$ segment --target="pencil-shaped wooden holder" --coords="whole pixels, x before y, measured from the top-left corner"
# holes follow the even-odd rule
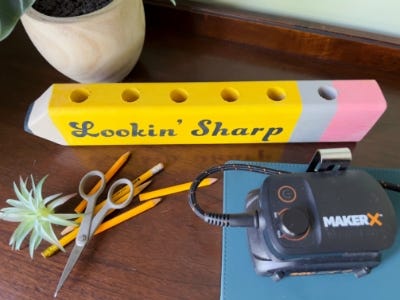
[[[271,143],[302,142],[352,142],[361,140],[378,120],[386,108],[386,102],[378,85],[374,80],[336,80],[332,81],[274,81],[238,82],[155,83],[84,84],[54,84],[32,105],[26,120],[26,130],[36,135],[64,145],[109,145],[172,144]]]

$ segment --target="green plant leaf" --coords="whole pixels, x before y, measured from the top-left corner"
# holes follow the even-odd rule
[[[17,196],[18,200],[22,202],[27,206],[29,206],[32,208],[34,208],[33,204],[29,202],[29,192],[27,192],[26,186],[24,180],[23,182],[21,177],[20,180],[21,192],[15,182],[13,183],[14,191]]]
[[[31,180],[31,186],[34,193],[33,197],[35,201],[35,206],[38,207],[40,206],[43,201],[42,194],[42,187],[47,177],[47,175],[42,178],[37,184],[37,186],[35,186],[35,184],[33,176],[32,175],[30,176]]]
[[[39,245],[42,239],[42,238],[39,234],[35,228],[34,228],[30,237],[29,244],[29,253],[31,258],[33,258],[34,252],[34,251]]]
[[[26,10],[28,8],[32,6],[35,0],[1,0],[0,3],[0,41],[6,38],[12,31],[22,15]]]
[[[73,194],[71,194],[61,197],[56,200],[55,200],[50,203],[49,203],[47,207],[51,210],[53,210],[57,207],[63,204],[76,195],[74,192]]]
[[[32,229],[32,225],[33,221],[31,220],[26,220],[22,222],[18,225],[18,226],[11,238],[10,241],[10,243],[14,249],[19,250],[22,243],[25,238],[29,233]]]
[[[48,219],[52,224],[64,226],[75,226],[78,225],[74,222],[66,219],[67,218],[76,218],[76,214],[53,214],[55,215],[50,215],[47,217]]]

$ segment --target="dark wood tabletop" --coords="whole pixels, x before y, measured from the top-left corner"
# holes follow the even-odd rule
[[[0,207],[7,207],[6,200],[14,197],[13,182],[33,174],[37,180],[49,174],[43,189],[44,196],[60,192],[64,194],[76,192],[81,178],[87,171],[96,169],[104,171],[123,153],[131,151],[131,158],[115,177],[134,178],[159,162],[165,163],[165,169],[154,178],[149,190],[190,181],[204,169],[231,160],[307,163],[316,149],[349,146],[353,152],[353,166],[400,168],[400,145],[398,132],[400,123],[400,75],[383,69],[330,61],[242,44],[193,34],[148,23],[145,45],[139,61],[125,82],[217,81],[242,80],[361,79],[376,79],[380,85],[388,103],[387,111],[365,138],[357,143],[255,144],[207,145],[103,146],[73,147],[61,146],[24,132],[24,119],[29,105],[53,83],[72,82],[52,68],[37,52],[20,25],[0,46],[0,160]],[[209,226],[193,214],[188,204],[186,192],[168,196],[155,208],[95,237],[88,246],[58,295],[60,299],[218,299],[220,291],[221,253],[221,228]],[[51,299],[72,246],[67,246],[66,251],[45,259],[39,253],[50,245],[43,241],[31,260],[26,240],[20,251],[13,251],[7,243],[16,227],[15,223],[0,221],[0,299]],[[222,211],[222,176],[217,183],[201,191],[199,200],[209,211]],[[61,208],[69,212],[80,199],[75,198]],[[62,227],[54,227],[58,235]]]

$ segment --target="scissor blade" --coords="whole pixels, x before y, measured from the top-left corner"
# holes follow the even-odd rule
[[[71,252],[71,253],[65,266],[62,274],[58,283],[54,296],[56,298],[59,291],[75,265],[78,259],[84,248],[84,247],[79,246],[77,245],[76,244]]]

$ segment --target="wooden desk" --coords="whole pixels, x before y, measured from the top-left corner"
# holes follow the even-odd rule
[[[5,41],[0,44],[0,77],[1,81],[0,106],[0,207],[8,206],[4,200],[14,197],[12,182],[33,174],[38,179],[49,173],[44,189],[45,195],[61,192],[65,194],[76,192],[80,178],[91,169],[106,170],[123,152],[132,151],[132,158],[117,176],[133,178],[160,161],[166,164],[165,170],[154,178],[151,190],[192,180],[203,169],[232,159],[307,163],[317,148],[337,146],[349,146],[353,148],[353,165],[394,168],[400,168],[400,145],[398,132],[400,123],[400,75],[387,73],[382,69],[308,58],[202,36],[194,35],[153,25],[150,11],[146,41],[140,61],[126,80],[140,82],[178,81],[276,80],[376,78],[380,84],[388,102],[388,110],[364,140],[357,144],[267,144],[245,145],[196,145],[85,147],[62,147],[24,132],[23,125],[28,105],[54,82],[70,82],[42,59],[20,27]],[[167,197],[156,208],[96,237],[89,245],[59,294],[60,299],[218,299],[220,290],[221,246],[221,229],[205,224],[192,213],[187,203],[187,193],[182,193]],[[16,224],[1,221],[0,238],[0,299],[51,299],[60,275],[72,247],[67,247],[68,253],[60,253],[48,259],[42,258],[39,253],[49,245],[43,242],[31,261],[25,242],[23,249],[17,252],[10,249],[8,242]],[[199,194],[199,201],[209,210],[220,211],[222,200],[222,181]],[[80,199],[74,199],[73,203],[63,207],[69,211]]]

